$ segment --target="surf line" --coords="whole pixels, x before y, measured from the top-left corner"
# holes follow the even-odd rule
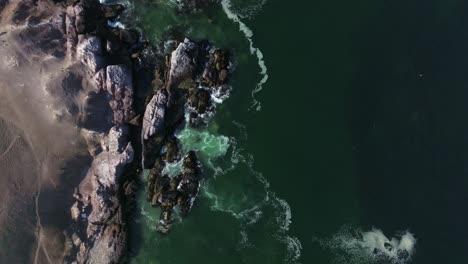
[[[221,3],[223,10],[226,14],[229,19],[233,21],[239,25],[239,29],[244,35],[248,41],[250,46],[250,52],[252,55],[256,55],[260,69],[261,69],[260,74],[262,75],[262,79],[257,83],[256,87],[252,90],[251,95],[253,99],[252,105],[250,109],[254,108],[258,111],[262,110],[261,109],[261,103],[255,98],[255,94],[259,92],[263,89],[263,85],[267,82],[268,78],[267,68],[265,63],[263,54],[260,49],[255,47],[253,41],[252,36],[253,38],[253,33],[251,29],[242,21],[238,15],[231,10],[231,4],[230,0],[222,0]]]

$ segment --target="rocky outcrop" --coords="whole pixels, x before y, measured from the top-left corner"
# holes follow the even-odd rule
[[[68,58],[82,74],[83,86],[77,97],[82,110],[80,120],[81,129],[93,161],[85,177],[78,187],[74,196],[76,200],[71,209],[71,215],[75,223],[70,233],[72,243],[66,262],[77,263],[118,263],[126,253],[127,230],[122,199],[134,192],[134,188],[124,188],[130,186],[124,177],[129,167],[134,167],[134,153],[128,124],[135,116],[134,105],[134,85],[130,47],[138,41],[136,36],[128,30],[118,30],[107,27],[107,19],[114,19],[122,10],[122,5],[102,6],[97,1],[83,0],[67,8],[65,20]]]
[[[183,126],[202,127],[206,125],[210,117],[214,114],[216,101],[212,99],[227,95],[230,89],[227,85],[231,69],[227,51],[215,49],[207,42],[196,42],[186,39],[178,44],[176,48],[166,56],[166,64],[157,66],[155,87],[157,91],[146,106],[142,131],[144,166],[150,170],[147,180],[147,198],[152,206],[161,208],[160,224],[157,229],[163,233],[168,233],[174,221],[173,216],[174,207],[178,206],[183,215],[187,215],[194,203],[200,186],[201,170],[196,153],[192,151],[181,155],[179,145],[174,134],[177,129],[183,129]],[[178,175],[168,175],[164,167],[168,164],[181,163],[184,171]]]
[[[169,232],[171,227],[174,222],[173,214],[174,212],[174,207],[179,206],[184,217],[191,210],[200,186],[201,167],[196,156],[195,152],[191,151],[183,158],[183,173],[172,177],[165,174],[163,174],[164,164],[163,160],[159,157],[157,160],[154,167],[150,170],[147,183],[147,198],[153,207],[161,207],[160,224],[157,229],[164,234]]]
[[[78,39],[79,39],[79,43],[77,49],[77,57],[80,62],[85,66],[85,68],[91,76],[97,72],[105,66],[105,60],[104,55],[102,51],[102,47],[101,38],[93,36],[91,37],[87,37],[81,34]]]
[[[167,93],[163,88],[155,94],[149,103],[145,111],[143,119],[143,139],[147,140],[154,135],[163,133],[165,126],[164,122],[166,110],[168,99]]]
[[[134,116],[133,105],[133,83],[131,70],[127,66],[123,65],[111,65],[106,67],[106,90],[108,94],[109,100],[109,104],[113,112],[113,124],[121,124],[125,122],[129,122]]]
[[[184,42],[180,43],[176,50],[173,51],[171,56],[169,77],[168,86],[173,86],[177,87],[179,83],[187,79],[191,79],[194,75],[195,67],[193,59],[197,56],[198,49],[198,45],[188,39],[185,39]]]
[[[38,1],[32,0],[10,1],[0,0],[0,34],[2,38],[0,67],[5,78],[9,72],[16,76],[10,80],[15,83],[23,82],[22,77],[31,74],[31,78],[25,78],[22,90],[33,90],[24,99],[38,102],[28,104],[37,108],[40,116],[54,124],[59,124],[71,131],[70,138],[58,140],[64,147],[70,145],[65,151],[55,153],[49,146],[44,147],[44,168],[50,169],[50,175],[41,175],[37,181],[50,177],[50,186],[44,184],[28,193],[38,197],[41,191],[45,193],[61,192],[66,201],[59,201],[61,212],[67,212],[59,228],[67,231],[51,239],[64,245],[57,246],[57,254],[49,256],[42,244],[49,238],[44,235],[39,217],[44,209],[34,204],[39,222],[31,234],[38,236],[30,241],[39,249],[29,257],[35,259],[35,263],[119,263],[126,252],[127,226],[123,204],[135,189],[128,178],[135,166],[135,154],[131,127],[128,123],[135,118],[134,103],[135,92],[134,65],[146,45],[140,41],[140,36],[136,30],[126,29],[115,29],[108,26],[108,19],[114,19],[124,10],[122,5],[104,6],[96,0]],[[80,161],[71,179],[58,174],[76,167],[66,167],[63,152],[82,155],[86,161]],[[16,98],[24,95],[15,86],[11,86]],[[38,126],[39,121],[33,120],[28,127]],[[23,260],[10,263],[31,263]],[[2,86],[2,90],[8,90],[8,86]],[[36,136],[46,138],[47,134]]]
[[[125,165],[129,164],[133,159],[134,152],[129,140],[129,134],[128,129],[124,126],[115,126],[110,130],[108,135],[102,138],[103,142],[101,148],[103,151],[96,155],[88,172],[75,194],[77,200],[71,210],[72,216],[75,221],[81,225],[82,233],[76,234],[80,238],[75,241],[75,245],[78,249],[76,259],[78,263],[117,263],[120,258],[124,255],[126,248],[126,225],[123,220],[122,211],[119,194],[120,188],[120,178],[123,173]]]
[[[181,207],[181,211],[184,216],[191,210],[194,201],[197,197],[200,185],[201,168],[196,155],[195,152],[191,151],[185,157],[183,163],[183,173],[179,183],[177,189],[180,194],[178,201]]]
[[[134,171],[138,170],[143,158],[145,168],[150,169],[147,184],[147,196],[150,203],[162,209],[160,225],[161,232],[168,233],[173,222],[174,207],[179,206],[184,216],[191,210],[198,192],[202,172],[196,153],[182,149],[174,133],[185,126],[202,127],[207,124],[205,118],[215,111],[215,103],[212,99],[226,84],[229,78],[230,65],[227,52],[214,49],[208,42],[196,42],[186,39],[181,42],[174,41],[175,46],[165,54],[157,54],[167,60],[157,65],[155,74],[141,59],[142,50],[149,46],[136,30],[112,28],[107,26],[108,19],[115,19],[122,11],[121,5],[103,6],[96,0],[53,1],[61,3],[54,5],[48,1],[15,1],[14,13],[9,17],[14,25],[21,29],[13,32],[23,44],[17,56],[0,62],[2,66],[16,68],[26,63],[40,64],[39,68],[47,70],[49,60],[58,64],[50,81],[44,81],[45,91],[58,102],[49,106],[54,119],[70,121],[78,129],[88,148],[90,161],[86,173],[80,173],[80,182],[73,196],[73,201],[66,205],[73,223],[66,233],[68,239],[64,263],[118,263],[125,254],[127,230],[122,201],[135,192],[135,183],[125,178]],[[155,87],[148,97],[146,109],[134,110],[143,106],[141,98],[147,95],[136,90],[152,80],[143,82],[139,74],[147,72],[155,79]],[[177,175],[168,175],[165,170],[167,164],[182,164],[182,172]],[[7,6],[9,1],[0,1],[0,13]],[[135,132],[141,122],[142,130],[135,141]],[[200,1],[185,1],[190,9],[194,2],[196,7]],[[135,153],[141,142],[144,152]],[[29,59],[25,54],[42,54]],[[189,122],[185,122],[188,115]]]

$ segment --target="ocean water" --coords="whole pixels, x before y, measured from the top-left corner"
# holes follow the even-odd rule
[[[185,151],[195,150],[200,154],[204,167],[204,178],[200,195],[188,217],[181,219],[166,237],[155,232],[159,211],[150,207],[140,192],[139,213],[135,216],[130,251],[132,263],[266,263],[335,263],[339,264],[382,263],[468,263],[468,255],[464,252],[468,239],[466,204],[468,199],[466,160],[467,156],[466,93],[468,55],[467,4],[462,1],[386,1],[380,0],[334,1],[224,0],[219,5],[189,16],[178,16],[173,1],[128,1],[132,18],[154,43],[163,40],[165,31],[173,27],[194,39],[210,39],[219,47],[232,49],[235,59],[232,95],[220,105],[208,128],[201,131],[186,129],[177,134]],[[173,163],[168,169],[178,171],[178,165]]]

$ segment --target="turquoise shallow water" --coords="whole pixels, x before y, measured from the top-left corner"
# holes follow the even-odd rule
[[[217,47],[230,48],[235,56],[235,72],[233,80],[233,91],[230,98],[218,106],[217,113],[206,130],[200,131],[189,129],[179,132],[178,136],[185,151],[196,150],[199,154],[204,165],[204,180],[200,195],[191,214],[176,225],[169,236],[161,236],[154,231],[159,214],[158,210],[151,208],[145,201],[141,192],[140,206],[142,211],[137,222],[143,233],[137,239],[143,240],[143,244],[136,248],[133,263],[186,263],[190,261],[197,263],[217,263],[221,262],[234,263],[296,263],[300,255],[301,245],[298,239],[288,232],[291,214],[288,203],[280,198],[271,187],[268,180],[255,165],[255,157],[247,150],[249,138],[249,129],[244,123],[246,118],[255,118],[251,93],[260,79],[257,57],[251,54],[248,40],[243,33],[239,31],[239,25],[228,18],[221,6],[215,6],[201,13],[186,17],[179,17],[169,2],[162,1],[152,8],[142,5],[134,5],[133,7],[145,32],[152,41],[157,42],[164,38],[164,30],[175,25],[193,40],[210,39]]]
[[[180,134],[185,150],[195,149],[200,153],[205,169],[202,191],[190,215],[175,226],[170,235],[162,237],[153,230],[159,212],[146,204],[143,193],[140,200],[141,213],[135,221],[139,234],[134,238],[132,263],[379,263],[466,263],[468,256],[462,251],[466,241],[466,172],[465,165],[466,151],[465,98],[468,40],[464,13],[468,9],[464,1],[377,1],[373,0],[345,1],[329,1],[231,0],[228,14],[220,5],[187,17],[178,16],[169,1],[156,1],[154,6],[135,1],[132,13],[152,42],[163,39],[165,29],[176,26],[192,39],[211,39],[218,47],[231,48],[234,52],[236,69],[233,76],[231,97],[220,106],[209,127],[202,131],[184,131]],[[261,104],[261,111],[256,111],[252,94],[263,77],[256,50],[251,52],[249,39],[261,50],[269,78],[255,97]],[[385,248],[386,243],[411,255],[411,260]]]

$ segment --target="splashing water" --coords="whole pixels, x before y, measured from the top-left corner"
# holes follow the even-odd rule
[[[180,140],[183,147],[184,154],[185,153],[191,150],[200,152],[205,157],[211,160],[226,154],[229,146],[230,139],[226,136],[210,134],[208,131],[199,130],[187,127],[175,135]]]
[[[267,69],[263,54],[260,49],[254,47],[253,36],[253,31],[241,20],[240,16],[231,10],[232,5],[230,0],[222,0],[221,3],[224,12],[226,13],[227,17],[239,25],[239,29],[244,35],[248,41],[250,45],[250,53],[257,56],[258,64],[261,70],[260,73],[262,75],[262,79],[258,82],[255,89],[251,93],[253,99],[253,103],[251,107],[256,109],[257,111],[261,111],[261,103],[255,98],[255,94],[259,92],[263,89],[263,86],[267,81],[269,77],[268,76]]]
[[[335,254],[335,263],[340,264],[348,263],[352,264],[371,263],[380,264],[384,263],[399,264],[404,264],[410,261],[415,251],[416,240],[413,234],[407,231],[388,239],[380,229],[375,228],[370,231],[364,231],[346,226],[330,239],[320,240],[322,239],[316,239],[324,248],[329,249]]]

